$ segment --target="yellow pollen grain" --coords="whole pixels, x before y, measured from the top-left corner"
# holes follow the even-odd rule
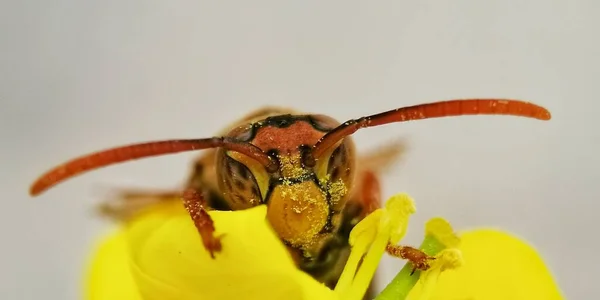
[[[279,155],[278,157],[281,164],[281,172],[284,177],[292,178],[296,178],[301,176],[307,173],[308,171],[302,167],[300,154],[284,155]]]
[[[301,188],[296,184],[292,184],[290,180],[283,180],[280,186],[280,192],[282,196],[288,199],[288,214],[302,215],[303,220],[300,222],[310,225],[299,233],[290,222],[286,224],[287,230],[291,232],[296,231],[296,237],[289,237],[288,241],[292,244],[300,246],[303,248],[310,248],[316,242],[317,234],[322,228],[323,224],[322,216],[327,214],[329,209],[327,202],[323,201],[327,196],[322,192],[318,195],[311,195]],[[294,221],[299,222],[300,220]]]
[[[328,187],[328,191],[331,196],[331,200],[333,205],[336,205],[346,194],[348,190],[342,179],[339,179],[335,182],[331,182]]]

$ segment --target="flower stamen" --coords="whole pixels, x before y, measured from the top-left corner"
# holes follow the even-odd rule
[[[385,208],[375,210],[356,225],[350,234],[349,242],[352,247],[350,256],[343,272],[336,286],[335,291],[340,294],[342,299],[361,299],[370,285],[380,260],[384,253],[388,244],[398,242],[406,233],[410,215],[415,212],[414,202],[407,194],[400,194],[392,197],[386,202]]]
[[[430,257],[427,261],[427,270],[415,269],[415,265],[406,264],[402,269],[395,277],[383,290],[376,298],[376,300],[401,299],[406,299],[417,282],[423,283],[427,286],[434,287],[437,277],[441,271],[449,268],[445,265],[449,263],[447,254],[441,255],[445,249],[454,249],[458,247],[460,240],[449,223],[442,218],[434,218],[427,222],[425,230],[425,237],[419,249],[415,249],[423,254],[424,257]],[[429,273],[429,279],[424,281],[422,277]],[[455,264],[449,264],[448,266],[455,266]],[[418,298],[422,300],[428,298]],[[434,269],[439,269],[439,272]]]
[[[460,250],[452,248],[454,249],[445,249],[435,256],[436,260],[432,262],[430,268],[426,271],[422,272],[419,281],[423,286],[420,295],[414,300],[426,300],[431,299],[431,295],[432,295],[439,278],[442,272],[449,269],[455,269],[459,267],[463,264],[462,256]]]

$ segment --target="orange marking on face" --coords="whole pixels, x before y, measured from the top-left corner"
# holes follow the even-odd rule
[[[285,129],[272,126],[262,127],[257,133],[252,143],[264,151],[268,151],[272,149],[276,149],[283,153],[292,153],[297,151],[299,145],[307,145],[312,146],[326,133],[316,130],[310,123],[303,121],[297,121]]]

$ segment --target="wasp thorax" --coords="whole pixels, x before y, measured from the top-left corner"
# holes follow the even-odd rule
[[[313,181],[306,181],[297,183],[287,182],[284,179],[282,183],[274,188],[270,197],[267,216],[273,228],[281,238],[291,245],[297,247],[303,247],[310,246],[316,239],[318,234],[327,224],[330,208],[328,203],[327,196]]]

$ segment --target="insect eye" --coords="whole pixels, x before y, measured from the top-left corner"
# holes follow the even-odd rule
[[[220,178],[219,182],[225,199],[232,209],[243,209],[258,205],[262,202],[262,198],[258,183],[253,173],[248,166],[226,155],[222,159],[219,172]]]
[[[337,148],[333,151],[330,157],[328,167],[327,173],[331,176],[330,178],[334,181],[339,179],[345,177],[349,176],[350,171],[349,164],[348,153],[346,145],[343,143]]]

